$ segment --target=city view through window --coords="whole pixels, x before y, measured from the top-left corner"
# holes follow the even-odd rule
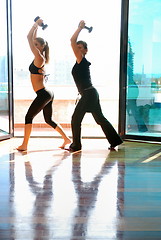
[[[127,103],[126,126],[126,134],[154,136],[159,137],[161,130],[161,68],[160,64],[161,56],[161,19],[160,12],[161,2],[157,0],[142,0],[138,1],[132,0],[129,3],[129,18],[128,37],[129,35],[128,44],[128,50],[127,83]]]
[[[1,122],[0,129],[0,137],[8,133],[9,133],[9,123],[8,125],[9,119],[8,113],[9,111],[8,92],[8,67],[7,48],[7,27],[6,29],[7,24],[6,15],[6,5],[5,1],[0,1],[1,6],[0,11],[0,29],[1,35],[0,54],[0,124]]]

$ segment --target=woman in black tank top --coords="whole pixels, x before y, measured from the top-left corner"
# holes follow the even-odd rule
[[[30,30],[27,37],[28,37],[28,41],[30,46],[30,48],[34,56],[34,60],[29,67],[30,75],[33,88],[36,93],[36,97],[30,106],[25,117],[25,127],[23,143],[16,150],[23,151],[27,150],[29,140],[32,128],[32,122],[35,116],[42,110],[43,110],[43,114],[44,116],[45,122],[55,129],[62,137],[64,140],[63,144],[59,147],[63,148],[72,141],[69,138],[65,133],[61,126],[56,123],[52,120],[52,107],[54,96],[54,94],[50,91],[46,89],[45,88],[45,72],[44,67],[47,62],[48,64],[49,58],[49,49],[48,44],[43,38],[37,37],[37,30],[39,25],[40,27],[43,22],[42,19],[39,18],[34,24]]]
[[[82,146],[81,141],[81,124],[84,117],[87,112],[90,112],[93,116],[96,122],[96,123],[100,125],[110,145],[109,149],[113,150],[117,146],[123,142],[122,140],[115,130],[111,124],[104,116],[102,112],[100,103],[99,99],[99,95],[96,89],[92,85],[90,73],[90,64],[85,57],[87,53],[88,49],[87,47],[87,43],[83,41],[77,41],[78,36],[79,34],[85,26],[85,22],[81,20],[78,27],[71,38],[71,46],[76,58],[76,62],[72,70],[72,74],[79,93],[82,95],[76,106],[74,112],[72,116],[71,124],[72,128],[73,141],[69,148],[69,151],[76,151],[81,150]]]

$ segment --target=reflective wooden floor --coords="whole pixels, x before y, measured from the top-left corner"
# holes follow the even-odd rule
[[[67,151],[57,148],[63,141],[59,138],[31,138],[28,152],[21,153],[14,149],[22,142],[22,138],[14,138],[0,142],[0,240],[7,240],[89,240],[150,240],[161,239],[161,145],[157,144],[130,142],[125,142],[115,151],[109,151],[106,139],[83,139],[83,148],[81,152],[72,154]]]

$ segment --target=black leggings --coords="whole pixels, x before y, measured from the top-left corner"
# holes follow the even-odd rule
[[[42,110],[43,110],[43,114],[44,116],[45,122],[55,129],[57,125],[53,120],[52,122],[52,103],[54,98],[54,94],[53,93],[49,91],[44,88],[42,89],[41,89],[36,92],[37,96],[30,106],[27,113],[25,117],[25,124],[32,124],[33,118]]]
[[[80,149],[81,147],[81,124],[83,119],[86,112],[90,112],[93,116],[96,122],[96,123],[100,125],[107,139],[111,145],[113,147],[114,147],[122,143],[122,140],[115,130],[113,126],[111,124],[104,116],[102,112],[99,99],[99,95],[96,89],[92,88],[93,89],[85,90],[83,93],[76,107],[72,116],[72,122],[71,120],[73,138],[73,142],[70,146],[76,149]]]

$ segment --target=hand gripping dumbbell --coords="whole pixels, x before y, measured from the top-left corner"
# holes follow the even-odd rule
[[[47,24],[42,23],[41,26],[44,31],[48,26]],[[40,17],[38,16],[34,19],[35,23]]]
[[[89,34],[93,29],[93,27],[89,27],[85,26],[84,28],[88,30]]]

